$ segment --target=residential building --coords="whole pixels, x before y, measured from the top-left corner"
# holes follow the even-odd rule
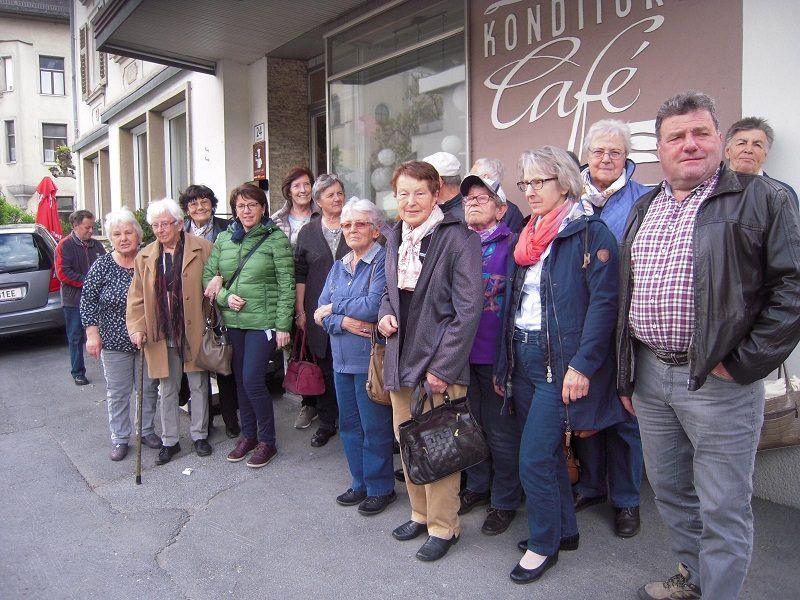
[[[48,169],[56,165],[56,151],[59,146],[66,146],[74,141],[72,66],[69,17],[71,0],[0,0],[0,191],[10,202],[36,213],[35,188],[44,177],[52,175]],[[76,185],[74,177],[59,177],[54,179],[58,188],[57,197],[62,218],[74,210]]]

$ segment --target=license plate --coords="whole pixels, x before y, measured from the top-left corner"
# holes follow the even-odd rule
[[[0,302],[4,301],[8,301],[17,300],[24,298],[26,289],[23,285],[19,287],[9,288],[0,289]]]

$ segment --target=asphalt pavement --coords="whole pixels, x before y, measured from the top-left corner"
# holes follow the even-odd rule
[[[491,538],[479,532],[485,514],[480,507],[463,517],[462,539],[442,561],[421,564],[413,556],[423,539],[401,543],[392,539],[390,531],[410,517],[405,485],[397,484],[398,500],[379,516],[364,517],[335,503],[334,498],[349,486],[349,475],[338,435],[320,450],[308,445],[315,426],[301,432],[291,427],[299,404],[289,396],[275,401],[279,456],[265,468],[256,470],[224,459],[234,445],[219,425],[210,439],[215,453],[202,459],[193,452],[188,433],[188,415],[181,418],[181,453],[166,466],[153,466],[158,451],[143,447],[143,485],[135,486],[133,451],[123,462],[111,462],[104,384],[100,364],[87,357],[89,386],[76,387],[69,378],[68,352],[63,334],[54,333],[0,341],[0,599],[76,598],[153,599],[257,598],[278,599],[424,598],[493,599],[498,598],[633,599],[640,584],[672,575],[676,568],[648,486],[643,485],[642,532],[627,541],[613,535],[611,507],[598,505],[579,513],[580,550],[562,553],[558,564],[538,582],[525,586],[514,585],[507,576],[520,557],[515,544],[528,535],[524,509],[506,533]],[[742,599],[796,598],[800,587],[800,511],[755,499],[755,549]]]

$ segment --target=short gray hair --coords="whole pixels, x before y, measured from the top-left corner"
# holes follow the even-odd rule
[[[105,220],[105,233],[110,237],[113,228],[118,226],[129,225],[133,227],[138,237],[138,241],[141,242],[143,238],[143,231],[138,221],[133,213],[127,207],[123,207],[107,214]]]
[[[329,174],[322,174],[317,177],[312,186],[312,197],[313,201],[317,202],[322,193],[329,188],[337,183],[341,185],[343,193],[345,192],[345,188],[344,184],[336,174],[331,173]]]
[[[568,190],[567,194],[570,199],[579,199],[583,189],[583,185],[578,167],[572,157],[563,149],[548,145],[534,150],[528,150],[522,153],[519,160],[520,180],[524,179],[524,171],[529,168],[539,169],[544,177],[553,177],[557,178],[559,185]]]
[[[182,221],[184,218],[184,214],[179,205],[173,198],[165,198],[150,203],[147,208],[146,219],[148,223],[152,225],[153,221],[159,216],[166,213],[173,217],[175,221]]]
[[[492,158],[478,158],[474,163],[471,170],[477,175],[482,177],[483,174],[487,174],[488,178],[496,182],[500,181],[502,179],[504,172],[503,162],[498,159]]]
[[[666,100],[659,109],[655,121],[655,126],[656,140],[660,141],[661,137],[661,133],[660,129],[664,119],[674,116],[683,115],[696,111],[703,110],[708,111],[711,117],[717,132],[719,131],[720,125],[716,110],[716,105],[714,99],[706,94],[698,91],[689,91],[676,95]]]
[[[604,119],[594,123],[589,129],[584,139],[583,148],[583,153],[586,154],[596,138],[604,136],[617,136],[621,138],[623,143],[626,158],[631,150],[631,137],[630,130],[627,124],[620,120],[614,119]]]
[[[726,133],[725,140],[726,147],[738,132],[756,129],[763,131],[767,139],[769,150],[774,141],[774,130],[768,123],[766,119],[759,117],[745,117],[732,124]]]
[[[382,210],[370,200],[354,197],[347,201],[342,210],[340,220],[345,221],[352,220],[352,213],[359,213],[367,215],[369,220],[377,229],[381,228],[385,221],[385,217]]]

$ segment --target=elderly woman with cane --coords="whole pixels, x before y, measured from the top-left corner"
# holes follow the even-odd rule
[[[113,462],[126,458],[132,433],[130,414],[130,401],[136,378],[136,349],[130,341],[125,321],[128,292],[133,275],[134,263],[142,236],[142,230],[132,212],[124,208],[107,214],[105,228],[113,248],[111,253],[105,254],[93,263],[84,282],[80,306],[82,323],[86,331],[86,348],[89,355],[101,360],[107,385],[107,405],[112,447],[110,458]],[[143,443],[151,448],[161,448],[161,439],[155,434],[153,425],[158,396],[158,381],[144,377],[141,435]]]
[[[484,285],[481,274],[481,247],[479,234],[468,230],[459,217],[444,214],[437,204],[441,182],[437,170],[426,162],[408,161],[394,171],[392,185],[398,204],[399,221],[384,229],[387,242],[385,266],[387,289],[381,301],[378,330],[388,338],[384,363],[384,385],[390,392],[395,433],[399,437],[399,425],[410,419],[412,394],[415,387],[425,379],[433,392],[435,405],[443,404],[445,390],[453,399],[464,397],[470,380],[468,359],[483,307]],[[428,537],[415,556],[420,560],[433,561],[442,558],[459,539],[460,525],[458,516],[460,476],[458,472],[426,485],[416,485],[410,479],[404,464],[408,492],[411,504],[411,519],[394,530],[391,535],[399,541],[412,540],[427,531]]]
[[[151,202],[147,210],[147,219],[157,239],[138,253],[135,260],[133,278],[128,297],[126,322],[131,342],[144,351],[150,377],[159,380],[161,392],[162,447],[155,465],[165,465],[180,451],[178,395],[182,374],[187,374],[192,398],[201,399],[192,408],[190,433],[196,453],[200,456],[209,456],[213,450],[207,440],[208,413],[206,396],[208,392],[207,372],[196,366],[193,359],[200,347],[204,322],[202,306],[203,293],[202,280],[203,268],[212,248],[211,243],[201,237],[187,234],[183,231],[183,212],[172,198]]]

